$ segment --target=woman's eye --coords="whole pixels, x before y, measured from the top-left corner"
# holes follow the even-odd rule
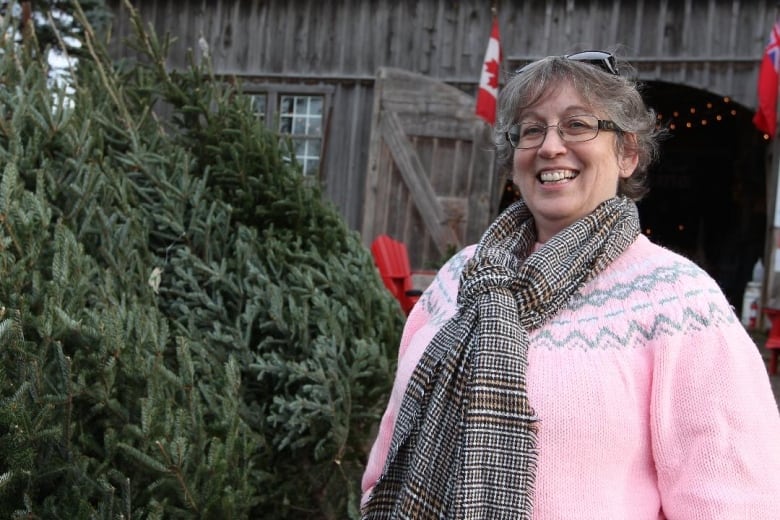
[[[544,132],[544,127],[540,125],[523,125],[521,131],[521,136],[534,136],[539,135]]]
[[[569,120],[565,123],[567,128],[576,129],[588,128],[589,126],[587,123],[581,120]]]

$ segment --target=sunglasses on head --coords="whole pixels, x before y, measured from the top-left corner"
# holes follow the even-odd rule
[[[562,56],[565,59],[582,62],[596,67],[612,75],[619,75],[615,57],[610,52],[602,51],[590,50]],[[537,62],[532,62],[517,70],[516,73],[522,73]]]

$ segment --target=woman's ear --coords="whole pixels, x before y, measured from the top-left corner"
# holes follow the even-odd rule
[[[627,178],[632,175],[638,164],[639,158],[636,134],[630,133],[626,133],[623,137],[624,140],[621,152],[618,157],[619,175],[622,178]]]

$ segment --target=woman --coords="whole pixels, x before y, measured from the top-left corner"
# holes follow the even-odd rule
[[[500,215],[477,244],[458,253],[442,269],[409,316],[402,336],[396,382],[363,478],[363,518],[606,519],[780,519],[780,419],[761,357],[716,283],[692,262],[652,243],[641,233],[635,203],[645,192],[644,179],[656,151],[655,114],[645,106],[633,82],[618,73],[614,57],[602,51],[542,59],[521,69],[502,90],[497,136],[499,159],[510,170],[523,198]]]

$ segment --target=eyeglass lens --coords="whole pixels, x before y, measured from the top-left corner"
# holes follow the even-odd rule
[[[536,122],[526,122],[513,125],[506,133],[506,138],[514,148],[532,148],[540,145],[546,137],[548,129],[555,128],[561,139],[568,142],[581,142],[593,139],[597,136],[602,122],[594,116],[586,115],[578,115],[565,119],[554,125],[546,125]],[[610,129],[611,125],[604,128]],[[603,123],[612,123],[605,121]]]

